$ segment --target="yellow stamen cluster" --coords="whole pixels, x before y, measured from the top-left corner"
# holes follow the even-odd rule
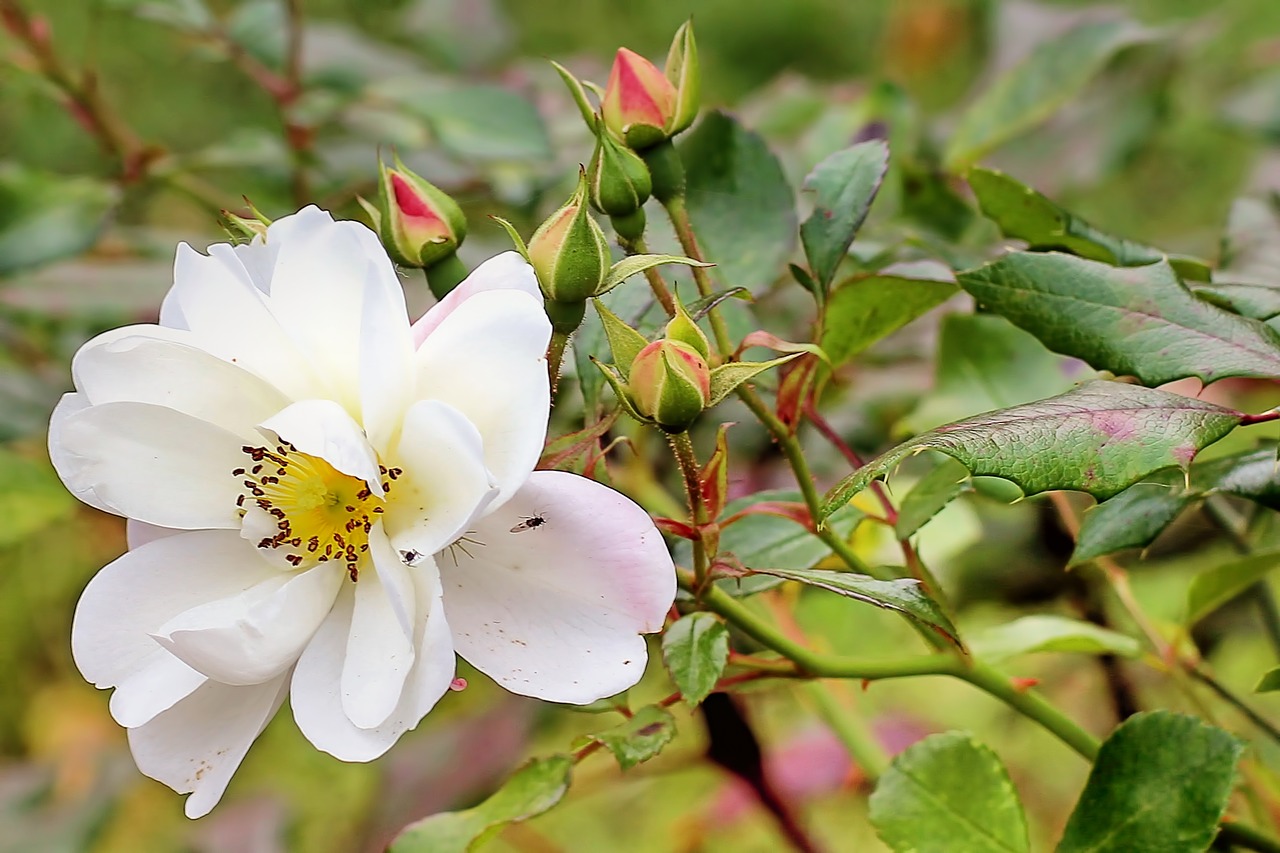
[[[243,512],[248,502],[276,519],[276,532],[258,542],[257,547],[264,550],[282,550],[288,563],[295,567],[333,560],[344,561],[351,581],[356,581],[363,556],[369,549],[368,536],[378,515],[384,512],[385,496],[402,469],[380,467],[384,497],[375,496],[363,480],[339,471],[323,459],[299,451],[291,443],[281,442],[273,448],[246,446],[241,448],[253,464],[233,471],[233,475],[242,479],[245,492],[236,499]]]

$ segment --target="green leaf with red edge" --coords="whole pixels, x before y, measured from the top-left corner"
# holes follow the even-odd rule
[[[573,762],[570,756],[561,754],[533,760],[522,767],[485,801],[469,809],[432,815],[405,828],[390,845],[389,853],[466,853],[476,849],[496,831],[506,824],[527,819],[546,812],[560,801],[569,787]]]
[[[841,481],[825,496],[818,522],[822,522],[874,480],[886,478],[905,458],[927,450],[937,450],[958,460],[974,475],[1002,477],[1016,483],[1027,495],[1053,490],[1078,490],[1105,500],[1146,476],[1167,467],[1187,468],[1199,450],[1225,436],[1244,418],[1242,413],[1206,402],[1145,387],[1093,380],[1065,394],[1045,400],[975,416],[919,435],[876,458]]]
[[[817,570],[791,570],[751,567],[753,572],[811,585],[846,597],[899,613],[933,630],[960,649],[964,647],[954,626],[938,604],[923,591],[919,580],[911,579],[881,580],[863,574]]]
[[[967,172],[966,178],[978,201],[983,214],[994,221],[1005,236],[1025,240],[1033,250],[1062,250],[1078,256],[1119,266],[1138,266],[1158,262],[1167,256],[1161,250],[1103,232],[1058,205],[1042,194],[999,171],[974,166]],[[1207,263],[1192,258],[1169,257],[1170,263],[1182,276],[1208,282],[1211,272]]]
[[[1258,321],[1237,315],[1195,297],[1181,282],[1166,260],[1140,267],[1119,268],[1065,254],[1012,252],[985,266],[958,274],[958,281],[978,302],[1036,336],[1051,350],[1081,358],[1095,368],[1137,377],[1143,384],[1154,386],[1186,377],[1197,377],[1207,383],[1228,377],[1280,377],[1280,334]]]
[[[626,771],[656,756],[674,738],[676,731],[675,720],[669,711],[657,705],[651,705],[640,709],[628,720],[618,726],[603,732],[589,735],[582,739],[580,743],[598,742],[613,754],[621,769]]]
[[[817,165],[804,181],[804,190],[814,193],[814,211],[800,226],[801,241],[817,286],[813,292],[821,301],[850,245],[865,219],[888,170],[889,150],[885,140],[874,139],[859,143],[830,155]]]
[[[1244,744],[1226,731],[1210,726],[1191,716],[1162,710],[1135,714],[1123,722],[1103,743],[1076,807],[1069,819],[1056,853],[1167,853],[1171,851],[1205,851],[1212,844],[1228,804]]]
[[[540,470],[563,470],[581,473],[590,454],[599,449],[599,442],[616,421],[617,413],[615,410],[584,429],[560,436],[547,442],[536,467]]]
[[[662,649],[663,659],[668,671],[686,703],[691,706],[699,705],[713,689],[723,673],[729,654],[729,632],[725,624],[716,615],[706,612],[695,612],[682,617],[670,626],[663,635]]]

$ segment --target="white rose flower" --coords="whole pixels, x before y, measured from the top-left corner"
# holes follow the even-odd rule
[[[130,550],[91,579],[76,609],[72,640],[75,661],[87,680],[114,691],[110,705],[142,772],[185,794],[188,817],[203,816],[218,802],[238,764],[288,694],[299,729],[316,747],[346,761],[374,760],[421,720],[448,689],[455,674],[455,652],[512,692],[558,702],[589,703],[636,683],[647,664],[644,633],[659,631],[676,591],[672,561],[648,514],[625,497],[587,478],[533,469],[544,443],[550,402],[545,356],[550,330],[530,267],[514,252],[491,259],[411,327],[396,273],[372,231],[310,207],[276,222],[250,245],[211,245],[208,257],[181,244],[159,324],[118,328],[87,343],[72,362],[75,387],[55,409],[50,428],[50,456],[65,483],[83,502],[129,519]]]

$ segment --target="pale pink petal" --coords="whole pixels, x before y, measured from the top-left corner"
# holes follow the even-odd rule
[[[342,706],[346,717],[360,729],[373,729],[385,722],[398,705],[408,675],[414,662],[415,592],[409,569],[392,547],[379,524],[370,534],[370,550],[374,571],[362,571],[355,586],[352,619],[341,676]]]
[[[278,574],[232,531],[205,531],[165,536],[126,553],[93,575],[76,606],[70,645],[76,665],[87,680],[102,688],[117,686],[163,660],[174,658],[149,635],[177,614],[208,601],[236,595]]]
[[[323,459],[338,471],[365,481],[372,491],[379,496],[384,494],[377,455],[370,446],[361,428],[341,406],[331,400],[306,400],[292,405],[262,423],[261,427],[275,433],[283,441],[291,444],[303,453]]]
[[[662,538],[646,512],[623,495],[586,478],[563,472],[536,471],[510,502],[476,524],[475,540],[484,544],[459,557],[457,566],[440,560],[446,610],[459,655],[510,691],[552,701],[583,704],[618,693],[634,684],[644,672],[647,652],[643,634],[660,630],[675,594],[675,569]],[[536,516],[544,523],[531,527],[521,522]]]
[[[255,426],[288,405],[290,401],[283,393],[253,373],[187,343],[154,337],[147,327],[134,327],[139,334],[121,335],[119,330],[89,342],[77,354],[72,366],[77,388],[95,404],[114,402],[138,402],[164,406],[217,425],[248,439],[256,436]],[[163,330],[171,338],[175,330]]]
[[[521,486],[542,453],[551,398],[545,353],[552,329],[539,301],[519,290],[496,290],[475,294],[457,306],[423,343],[416,353],[417,398],[438,400],[456,408],[476,426],[483,440],[485,462],[500,488],[496,504],[505,500]]]
[[[208,601],[175,615],[151,634],[159,644],[195,670],[221,683],[236,685],[258,684],[270,680],[292,666],[328,613],[345,578],[345,568],[337,562],[322,562],[313,568],[293,574],[278,573],[233,596]]]
[[[239,527],[236,502],[243,485],[231,471],[244,465],[243,438],[220,427],[166,407],[142,403],[120,402],[92,406],[57,417],[51,431],[51,457],[62,480],[77,495],[93,494],[97,503],[115,513],[159,526],[187,529]],[[67,411],[76,403],[66,403]]]
[[[405,732],[415,727],[448,689],[455,672],[455,658],[442,603],[438,573],[430,557],[410,568],[416,595],[415,662],[406,679],[399,702],[388,718],[375,728],[363,729],[354,724],[344,711],[341,683],[352,619],[354,592],[348,586],[339,596],[337,604],[300,659],[292,680],[291,704],[298,727],[314,746],[344,761],[371,761],[386,752]]]
[[[210,257],[200,254],[184,243],[179,245],[175,265],[175,283],[162,305],[161,320],[163,325],[189,329],[193,333],[195,345],[257,374],[293,399],[307,399],[325,386],[267,305],[267,298],[252,282],[249,275],[233,256]]]
[[[284,674],[268,682],[249,686],[232,686],[208,681],[183,700],[144,725],[128,731],[130,747],[138,767],[143,773],[180,793],[192,793],[185,803],[185,812],[188,818],[202,817],[216,805],[253,742],[278,710],[287,692],[288,675]]]
[[[518,252],[509,251],[488,259],[477,267],[455,288],[413,324],[412,330],[414,347],[419,346],[436,327],[465,300],[478,293],[493,290],[514,290],[523,291],[541,302],[542,298],[533,269]]]
[[[433,555],[465,533],[469,522],[486,508],[496,493],[486,468],[480,435],[470,421],[450,406],[437,401],[423,401],[413,405],[406,414],[397,452],[393,459],[404,471],[394,482],[387,514],[387,528],[396,549],[409,554]]]

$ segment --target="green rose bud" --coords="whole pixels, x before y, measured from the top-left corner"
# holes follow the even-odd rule
[[[601,126],[596,127],[597,144],[588,169],[589,195],[592,205],[597,210],[612,217],[627,217],[638,211],[651,194],[652,184],[648,168],[642,159],[631,150],[621,145]]]
[[[675,433],[687,430],[707,406],[710,398],[710,372],[704,359],[694,348],[682,342],[663,339],[649,344],[638,353],[630,367],[627,388],[632,405],[640,415],[651,420],[665,431]]]
[[[528,258],[536,273],[544,295],[550,302],[583,303],[598,292],[604,282],[612,260],[607,240],[601,228],[590,215],[587,202],[587,176],[582,170],[577,189],[568,202],[538,227],[528,244]]]

